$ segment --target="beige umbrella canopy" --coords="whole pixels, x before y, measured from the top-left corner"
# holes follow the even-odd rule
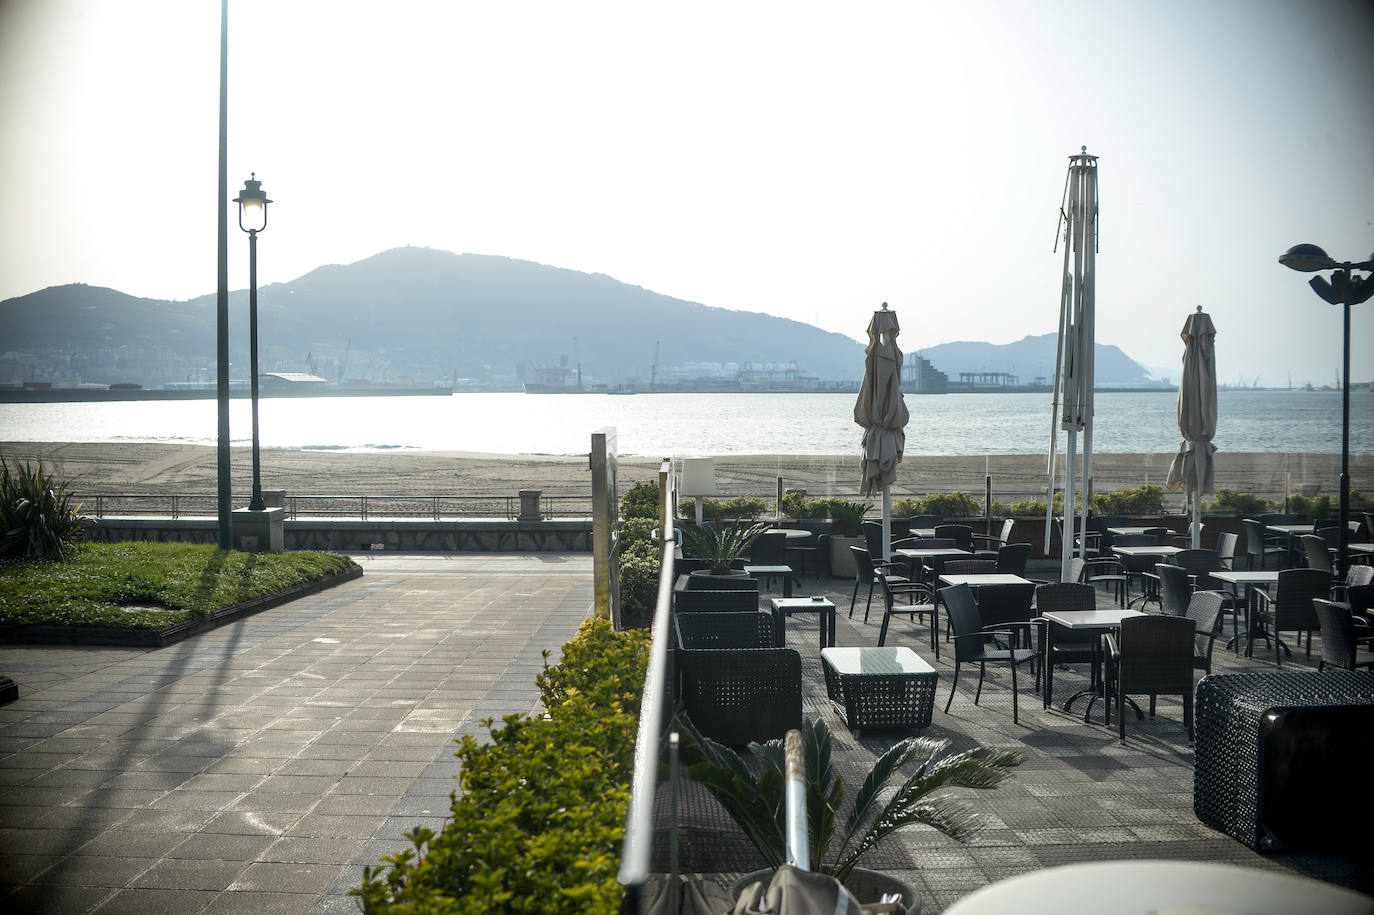
[[[1200,545],[1200,502],[1202,494],[1214,491],[1214,454],[1216,449],[1211,440],[1215,436],[1217,417],[1216,371],[1214,357],[1215,328],[1209,316],[1198,306],[1196,313],[1189,316],[1181,333],[1185,345],[1183,357],[1177,409],[1177,419],[1182,441],[1171,463],[1166,479],[1168,489],[1184,488],[1192,503],[1191,547],[1196,548]]]
[[[865,369],[859,395],[854,408],[854,421],[864,428],[861,494],[867,496],[880,490],[883,494],[884,559],[889,549],[890,537],[890,485],[895,481],[897,464],[901,461],[904,447],[904,427],[910,418],[901,391],[902,353],[895,342],[900,330],[896,314],[884,302],[881,310],[875,312],[868,328],[869,343],[866,349]]]

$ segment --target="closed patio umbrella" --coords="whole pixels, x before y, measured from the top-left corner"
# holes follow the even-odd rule
[[[1209,316],[1198,305],[1196,313],[1189,315],[1181,333],[1185,345],[1183,357],[1177,407],[1177,423],[1183,439],[1168,471],[1165,485],[1170,489],[1184,488],[1192,504],[1192,522],[1190,526],[1190,545],[1196,549],[1200,544],[1200,504],[1202,494],[1213,492],[1214,446],[1211,441],[1215,434],[1217,417],[1216,371],[1214,357],[1215,328]]]
[[[890,488],[896,477],[897,464],[901,461],[904,447],[904,428],[910,417],[901,392],[902,353],[895,342],[900,330],[896,314],[883,302],[881,310],[875,311],[867,331],[869,340],[866,350],[865,369],[859,395],[854,408],[854,421],[864,428],[861,495],[866,496],[882,491],[883,560],[890,558],[891,540],[891,503]]]

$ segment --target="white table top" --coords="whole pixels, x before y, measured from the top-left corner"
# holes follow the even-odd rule
[[[950,586],[966,584],[973,588],[986,585],[1033,584],[1030,580],[1018,575],[1007,573],[986,573],[982,574],[961,574],[941,575],[939,580]]]
[[[1183,548],[1170,545],[1143,545],[1139,546],[1113,546],[1113,551],[1120,555],[1131,557],[1158,556],[1171,556],[1181,552]]]
[[[1115,628],[1124,619],[1147,615],[1139,611],[1126,609],[1098,609],[1094,610],[1070,611],[1049,611],[1040,613],[1041,617],[1069,629],[1096,629]]]
[[[1374,542],[1362,542],[1358,543],[1348,543],[1347,547],[1349,551],[1374,554]]]
[[[771,528],[764,531],[765,534],[782,534],[788,539],[799,539],[812,536],[812,532],[806,530],[794,528]]]
[[[1309,534],[1314,533],[1314,524],[1274,524],[1266,525],[1267,529],[1273,531],[1290,535]]]
[[[1269,584],[1278,582],[1279,570],[1251,570],[1247,571],[1235,570],[1216,570],[1207,573],[1211,578],[1231,584]]]
[[[1371,905],[1370,897],[1347,889],[1305,877],[1248,867],[1187,861],[1119,860],[1043,868],[993,883],[966,896],[944,910],[946,915],[1145,915],[1239,915],[1289,915],[1295,911],[1325,915],[1368,915]]]
[[[793,597],[791,598],[772,598],[771,602],[774,609],[781,610],[834,609],[834,605],[829,599],[813,597]]]
[[[1149,531],[1159,530],[1163,525],[1157,525],[1149,527],[1110,527],[1106,530],[1115,535],[1121,536],[1136,535],[1142,535]]]
[[[932,674],[936,670],[912,650],[905,647],[827,647],[821,650],[822,657],[840,674],[876,675],[909,673],[914,674]]]
[[[908,532],[908,536],[920,538],[931,538],[935,537],[934,528],[910,528]]]
[[[971,556],[970,551],[952,547],[945,548],[903,548],[893,551],[898,555],[908,558],[917,559],[945,556]]]

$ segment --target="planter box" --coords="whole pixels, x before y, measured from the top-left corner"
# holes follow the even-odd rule
[[[831,576],[835,578],[852,579],[857,575],[857,569],[850,548],[855,546],[860,547],[866,547],[866,539],[861,536],[848,536],[832,535],[829,540]]]

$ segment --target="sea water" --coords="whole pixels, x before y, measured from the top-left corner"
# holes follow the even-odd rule
[[[260,401],[260,437],[263,448],[363,450],[403,449],[569,455],[586,454],[591,432],[614,426],[620,455],[856,454],[862,434],[853,421],[854,394],[639,394],[635,395],[484,393],[413,397],[268,398]],[[5,441],[154,442],[213,445],[217,442],[217,408],[215,400],[29,404],[0,404],[0,438]],[[911,420],[906,428],[906,455],[1045,454],[1051,435],[1051,397],[1046,394],[906,395]],[[1214,443],[1225,452],[1340,453],[1341,399],[1338,392],[1276,391],[1221,391],[1218,396],[1218,427]],[[1098,453],[1152,453],[1172,451],[1179,445],[1175,394],[1157,392],[1097,393],[1093,450]],[[1374,393],[1360,390],[1351,394],[1351,454],[1374,454]],[[236,398],[229,407],[233,444],[246,445],[251,439],[250,401]]]

